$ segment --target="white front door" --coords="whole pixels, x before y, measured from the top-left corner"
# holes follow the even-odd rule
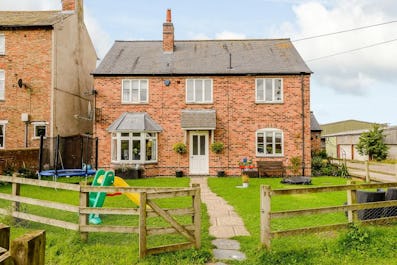
[[[190,134],[190,175],[207,174],[209,173],[209,160],[208,149],[209,151],[208,142],[209,135],[208,131],[191,131]]]

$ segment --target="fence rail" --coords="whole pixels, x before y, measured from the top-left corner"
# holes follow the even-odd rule
[[[359,222],[364,224],[369,223],[385,223],[397,221],[397,198],[390,200],[378,202],[358,203],[357,198],[357,190],[377,189],[392,188],[397,187],[397,182],[391,183],[352,184],[344,185],[320,187],[315,187],[291,189],[278,189],[272,190],[270,186],[261,185],[260,194],[260,208],[261,230],[261,242],[264,247],[271,248],[271,239],[277,237],[295,235],[303,233],[323,232],[345,228],[351,223],[355,223]],[[342,191],[347,191],[347,197],[346,195],[347,205],[331,206],[313,208],[294,210],[272,211],[272,198],[276,196],[287,195],[310,194],[330,192],[339,192]],[[342,212],[346,213],[346,217],[345,222],[290,229],[273,231],[271,225],[273,221],[278,218],[286,218],[307,216],[319,214],[340,213]],[[360,220],[359,213],[366,210],[373,211],[380,211],[377,209],[392,209],[393,213],[388,216],[381,216],[367,220]]]
[[[201,209],[200,188],[198,185],[188,188],[156,188],[134,187],[99,187],[61,183],[57,182],[39,180],[20,178],[16,175],[12,177],[6,176],[0,176],[0,181],[5,182],[12,183],[12,189],[11,194],[0,193],[0,199],[12,202],[10,210],[4,209],[0,209],[0,214],[5,215],[9,215],[14,218],[26,220],[77,231],[79,231],[82,239],[87,241],[89,233],[95,232],[110,233],[134,233],[139,234],[139,256],[142,258],[150,254],[158,253],[189,248],[193,247],[200,248],[201,244]],[[140,204],[138,209],[134,208],[95,208],[89,207],[89,192],[107,192],[112,193],[119,192],[123,193],[132,192],[140,194]],[[21,185],[27,185],[65,190],[75,192],[79,199],[79,206],[69,204],[21,196],[20,191]],[[123,215],[138,216],[139,222],[137,226],[89,225],[88,218],[89,214],[118,215]],[[77,223],[70,222],[23,212],[20,206],[22,203],[26,204],[75,213],[79,216]],[[187,240],[181,243],[149,248],[147,242],[147,235],[179,234]],[[160,207],[155,200],[161,199],[174,198],[176,197],[192,197],[191,204],[189,207],[174,208],[170,209]],[[161,227],[148,227],[148,218],[152,217],[160,217],[169,226]],[[175,216],[186,216],[190,217],[191,223],[187,224],[181,224],[176,220]]]
[[[378,162],[371,161],[371,162],[366,161],[352,160],[347,160],[333,159],[333,163],[345,163],[350,175],[356,177],[366,179],[366,181],[370,181],[389,182],[397,182],[397,164],[393,164]]]

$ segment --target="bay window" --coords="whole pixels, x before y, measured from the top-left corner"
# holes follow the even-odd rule
[[[157,133],[153,132],[113,132],[111,135],[112,138],[111,143],[111,147],[112,153],[111,157],[113,162],[118,163],[129,163],[142,164],[146,163],[157,162]]]

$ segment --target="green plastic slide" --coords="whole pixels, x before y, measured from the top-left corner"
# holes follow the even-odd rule
[[[106,171],[102,169],[101,169],[96,172],[96,173],[95,177],[92,183],[92,186],[109,186],[113,185],[114,179],[114,173],[111,171]],[[104,203],[106,196],[106,192],[90,192],[89,195],[89,206],[92,207],[102,207]],[[90,214],[89,217],[89,223],[94,224],[101,224],[102,222],[98,214]]]

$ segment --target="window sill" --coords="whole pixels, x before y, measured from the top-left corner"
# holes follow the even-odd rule
[[[255,101],[255,104],[261,105],[262,104],[284,104],[284,101],[280,101],[274,102],[268,101],[264,102],[266,101]]]
[[[284,157],[284,154],[270,155],[260,154],[256,154],[256,157],[263,157],[272,158],[272,157],[276,158],[280,158]]]
[[[148,102],[121,102],[122,105],[147,105],[150,103]]]
[[[212,102],[186,102],[186,105],[211,105],[215,103]]]
[[[111,161],[111,164],[115,165],[132,166],[139,165],[156,164],[159,162],[157,161],[143,161],[145,162],[137,161]]]

